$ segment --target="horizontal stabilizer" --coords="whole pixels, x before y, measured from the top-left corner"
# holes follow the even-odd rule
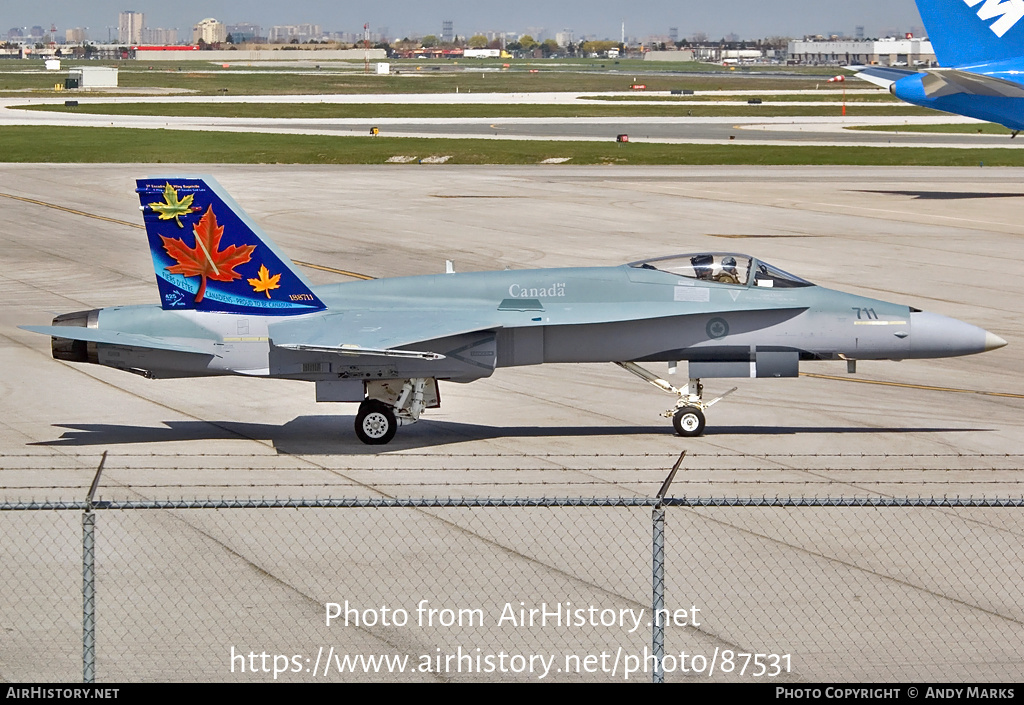
[[[148,336],[115,331],[73,326],[19,326],[21,329],[53,337],[88,342],[187,353],[206,355],[212,355],[212,352],[170,342],[161,339]]]
[[[851,66],[850,68],[857,71],[855,77],[887,89],[894,83],[899,80],[915,73],[915,71],[910,70],[876,66]]]
[[[955,94],[962,94],[982,96],[1014,98],[1024,97],[1024,85],[1003,79],[958,69],[932,69],[927,71],[922,81],[926,97],[933,98]]]

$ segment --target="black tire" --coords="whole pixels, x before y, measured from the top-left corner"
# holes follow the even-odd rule
[[[677,434],[683,437],[697,437],[703,434],[705,427],[705,416],[700,408],[692,406],[686,406],[676,411],[673,416],[673,425]]]
[[[368,445],[383,445],[389,443],[395,436],[398,424],[393,409],[383,402],[376,400],[368,400],[361,403],[355,419],[355,432],[360,441]]]

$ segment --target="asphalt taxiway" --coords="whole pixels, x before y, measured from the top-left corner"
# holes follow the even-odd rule
[[[924,116],[898,114],[912,105],[892,104],[895,115],[858,117],[840,114],[842,104],[837,93],[833,102],[779,102],[782,106],[811,105],[835,111],[833,116],[801,117],[767,117],[758,115],[780,91],[749,91],[742,95],[765,95],[763,105],[748,105],[744,99],[731,103],[721,100],[718,91],[712,101],[685,103],[657,101],[629,106],[669,104],[680,106],[679,116],[495,118],[273,118],[188,117],[112,115],[24,110],[17,106],[63,102],[64,98],[0,98],[0,125],[38,125],[252,132],[349,136],[364,136],[377,126],[383,136],[575,141],[614,140],[618,134],[629,134],[630,139],[662,143],[838,146],[933,147],[972,149],[982,147],[1021,148],[1024,143],[1004,135],[956,134],[854,130],[845,128],[881,125],[982,124],[973,119],[939,113]],[[559,106],[609,104],[598,97],[623,97],[619,94],[544,93],[464,94],[279,96],[239,96],[220,98],[191,96],[129,97],[75,96],[85,103],[203,103],[222,104],[255,102],[300,103],[448,104],[456,111],[460,105],[542,104]],[[749,114],[735,117],[695,117],[682,114],[687,106],[747,107]]]

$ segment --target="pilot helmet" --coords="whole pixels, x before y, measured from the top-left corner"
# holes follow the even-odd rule
[[[725,269],[735,269],[737,264],[735,257],[731,256],[728,256],[722,259],[722,267]]]
[[[696,255],[691,257],[691,265],[697,270],[709,268],[713,265],[714,257],[708,253],[704,255]]]

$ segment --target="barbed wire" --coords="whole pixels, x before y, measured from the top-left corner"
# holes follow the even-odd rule
[[[680,472],[921,472],[1005,472],[1024,471],[1024,466],[990,467],[852,467],[845,465],[814,465],[807,467],[746,466],[732,467],[679,467]],[[547,473],[592,472],[610,472],[665,473],[666,467],[624,467],[588,465],[575,467],[553,467],[548,465],[533,467],[426,467],[418,466],[385,468],[392,472],[443,472],[447,473],[464,472],[543,472]],[[382,468],[352,466],[318,467],[247,465],[219,466],[215,470],[255,472],[268,470],[278,472],[283,470],[308,471],[334,470],[363,472]],[[113,468],[127,470],[153,470],[193,472],[201,468],[191,465],[130,465]],[[66,471],[71,468],[56,468],[0,466],[0,470],[43,470]],[[0,485],[0,489],[17,486]],[[190,483],[187,487],[199,487]],[[91,468],[85,467],[79,469],[86,470]]]
[[[619,480],[613,483],[607,480],[533,480],[487,480],[454,480],[450,481],[393,481],[378,483],[382,486],[393,487],[533,486],[601,486],[629,484],[630,480]],[[339,489],[357,486],[336,483],[269,482],[265,483],[125,483],[118,485],[118,489],[234,489],[257,488],[330,488]],[[789,485],[816,485],[849,484],[849,480],[837,479],[781,480],[743,479],[727,480],[681,479],[677,478],[672,482],[673,486],[684,484],[701,485],[711,484],[754,485],[768,484]],[[1024,485],[1024,480],[873,480],[857,479],[857,485],[890,485]],[[82,485],[26,485],[8,486],[0,485],[0,490],[86,490]],[[651,480],[634,480],[633,483],[660,484],[662,479],[656,478]]]
[[[222,510],[259,509],[428,508],[618,507],[772,507],[783,508],[806,507],[860,507],[883,508],[913,507],[1012,508],[1024,507],[1024,497],[1005,498],[957,497],[792,497],[638,497],[515,497],[373,498],[304,498],[121,500],[96,499],[92,502],[51,500],[19,502],[0,501],[0,511],[139,510],[217,509]]]
[[[769,458],[814,457],[846,457],[855,458],[882,457],[903,458],[976,457],[983,458],[1024,457],[1024,453],[968,453],[964,452],[920,453],[863,453],[830,452],[807,453],[708,452],[688,451],[687,458],[706,457],[746,457]],[[638,457],[677,458],[680,451],[666,452],[619,453],[437,453],[394,451],[382,455],[390,460],[412,457],[439,458],[473,457],[488,458],[553,458],[576,457],[599,458],[613,457],[634,458]],[[195,453],[175,452],[171,453],[109,453],[107,458],[164,457],[230,458],[260,458],[271,459],[319,457],[317,453],[285,453],[277,454],[255,453]],[[66,453],[42,455],[37,453],[0,453],[0,458],[75,459],[97,460],[101,453]],[[381,455],[353,455],[359,457],[379,459]]]

